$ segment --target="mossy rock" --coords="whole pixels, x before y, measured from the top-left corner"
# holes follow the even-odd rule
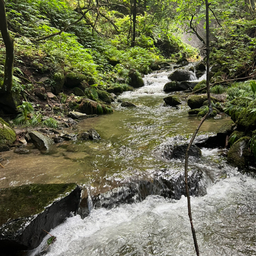
[[[62,92],[63,90],[64,83],[65,79],[64,73],[61,71],[57,72],[55,72],[53,76],[53,79],[54,83],[52,85],[52,89],[53,93],[57,95],[58,94]]]
[[[142,78],[140,73],[138,71],[134,70],[130,70],[129,75],[128,73],[129,79],[129,85],[133,87],[134,88],[138,88],[144,86],[144,82]]]
[[[83,99],[78,108],[79,111],[81,112],[89,115],[94,114],[99,114],[97,115],[112,113],[113,111],[113,109],[109,106],[103,105],[105,104],[99,104],[101,103],[88,99]]]
[[[122,84],[114,83],[112,84],[107,88],[107,92],[117,94],[117,95],[123,93],[125,91],[130,91],[134,90],[133,87],[132,87],[127,84]]]
[[[67,193],[75,189],[77,185],[72,183],[73,184],[37,184],[25,185],[17,187],[12,188],[1,189],[0,206],[0,226],[5,223],[9,220],[21,218],[26,217],[37,214],[43,211],[45,207],[52,203],[57,199],[63,196]]]
[[[189,96],[187,101],[188,105],[191,109],[199,108],[203,106],[206,101],[208,101],[208,98],[206,94],[202,94],[198,95],[191,95]],[[214,102],[218,102],[218,100],[213,97],[211,97],[211,100]]]
[[[108,92],[107,92],[103,90],[98,89],[97,91],[99,99],[103,101],[104,102],[108,103],[109,105],[112,101],[112,99]]]
[[[206,82],[207,81],[203,80],[201,81],[193,88],[193,92],[195,92],[199,90],[201,90],[198,92],[202,93],[205,93],[206,91],[206,87],[205,89],[206,85]]]
[[[234,143],[229,150],[227,159],[230,164],[240,169],[244,169],[250,165],[254,160],[254,158],[249,146],[249,141],[250,143],[251,138],[246,136],[241,138]]]
[[[255,100],[251,102],[247,108],[245,108],[241,111],[240,112],[237,118],[236,122],[240,130],[244,130],[249,131],[247,130],[252,130],[256,129],[256,112],[252,111],[253,110],[255,109],[256,100]]]
[[[79,87],[75,87],[73,90],[74,95],[79,96],[85,96],[85,92],[80,88]]]
[[[166,104],[166,105],[175,106],[179,105],[181,104],[181,100],[180,100],[179,96],[175,95],[170,95],[166,97],[165,96],[164,100]]]
[[[79,87],[81,85],[82,81],[87,81],[87,76],[86,76],[83,74],[74,72],[70,72],[66,74],[65,79],[65,83],[64,83],[66,87],[71,88]]]
[[[12,144],[16,139],[16,135],[15,131],[11,128],[7,122],[5,122],[1,117],[0,119],[0,144]]]

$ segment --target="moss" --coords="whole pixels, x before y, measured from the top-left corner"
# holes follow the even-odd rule
[[[249,146],[249,142],[251,138],[246,136],[247,137],[243,137],[236,141],[231,147],[228,153],[228,158],[227,158],[229,163],[239,168],[239,169],[243,169],[247,167],[252,161],[253,157],[253,155],[250,150]]]
[[[201,91],[199,92],[202,93],[206,92],[206,90],[205,86],[206,88],[206,82],[207,81],[203,80],[201,81],[197,84],[196,85],[193,89],[193,93],[194,92],[198,90],[199,90]],[[202,90],[199,89],[202,89],[203,89],[204,90]],[[205,89],[204,89],[203,88],[205,88]]]
[[[24,185],[19,187],[3,189],[0,190],[1,194],[0,201],[0,226],[5,223],[9,220],[14,219],[31,216],[39,213],[43,211],[45,207],[52,203],[57,199],[61,197],[62,198],[75,189],[77,185],[73,183],[69,184],[38,184]]]
[[[5,122],[1,117],[0,119],[0,143],[13,143],[16,139],[16,135],[15,131],[11,128],[7,122]]]

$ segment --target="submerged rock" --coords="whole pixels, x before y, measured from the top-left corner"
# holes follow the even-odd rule
[[[80,199],[80,188],[75,184],[48,184],[44,185],[40,184],[32,184],[13,188],[1,189],[0,206],[0,244],[1,252],[6,252],[10,255],[15,255],[16,252],[20,250],[28,250],[36,248],[41,243],[43,238],[48,234],[44,231],[48,232],[69,217],[71,212],[77,213],[77,211]]]

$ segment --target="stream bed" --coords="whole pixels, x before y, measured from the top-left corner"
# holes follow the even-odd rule
[[[200,122],[199,118],[187,116],[188,107],[185,103],[177,108],[164,106],[163,98],[167,96],[163,91],[163,86],[168,80],[167,75],[172,71],[163,71],[145,76],[145,86],[132,92],[126,92],[119,96],[119,100],[132,102],[137,108],[123,108],[118,100],[114,103],[115,109],[113,114],[84,120],[79,123],[79,131],[85,131],[91,128],[95,128],[102,138],[99,142],[86,141],[80,142],[75,141],[63,147],[58,147],[53,155],[43,155],[38,153],[22,156],[8,152],[3,154],[7,163],[6,168],[1,170],[0,177],[0,187],[5,187],[33,183],[55,183],[74,182],[96,193],[101,193],[123,182],[128,182],[135,178],[150,177],[154,171],[165,168],[183,171],[185,162],[178,160],[168,161],[158,156],[158,149],[174,141],[188,141]],[[155,195],[150,195],[144,201],[131,204],[125,204],[109,209],[100,208],[94,209],[92,204],[90,215],[83,219],[78,215],[68,218],[65,223],[49,232],[58,238],[49,248],[46,256],[146,256],[150,255],[165,256],[178,256],[195,255],[187,212],[186,198],[182,196],[180,200],[170,199]],[[241,256],[256,255],[256,179],[240,173],[234,168],[228,165],[217,149],[211,149],[203,148],[201,159],[189,162],[194,166],[198,167],[204,172],[207,194],[199,197],[192,197],[192,208],[195,228],[197,233],[201,255],[218,256],[228,255]],[[223,116],[220,120],[210,119],[205,122],[200,130],[199,136],[208,136],[217,132],[230,118]],[[42,243],[31,255],[37,255],[45,245],[48,235]]]

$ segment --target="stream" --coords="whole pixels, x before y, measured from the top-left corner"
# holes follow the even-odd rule
[[[113,114],[85,120],[79,123],[79,130],[83,131],[92,128],[96,129],[102,138],[99,142],[75,142],[65,147],[60,147],[54,155],[38,155],[35,164],[30,155],[23,157],[25,163],[22,167],[18,159],[9,157],[10,176],[1,172],[0,183],[2,187],[36,182],[47,183],[75,182],[95,192],[104,192],[117,185],[135,178],[151,177],[155,170],[167,168],[173,170],[183,171],[185,163],[181,160],[166,161],[158,154],[158,150],[174,141],[183,142],[189,140],[200,121],[195,117],[188,116],[187,112],[189,108],[185,103],[177,108],[164,106],[163,98],[167,95],[163,92],[163,86],[168,80],[167,76],[171,71],[161,71],[144,76],[145,86],[132,92],[126,92],[119,96],[119,100],[132,102],[137,108],[123,108],[118,100],[114,104],[115,110]],[[182,196],[180,200],[169,199],[156,195],[150,195],[143,201],[130,204],[123,204],[111,209],[97,208],[91,207],[90,215],[83,219],[78,215],[70,217],[61,225],[49,232],[58,238],[49,248],[46,256],[147,256],[151,255],[164,256],[178,256],[195,255],[194,248],[187,211],[186,197]],[[256,180],[248,175],[239,173],[236,169],[228,165],[217,149],[202,148],[202,159],[191,160],[191,164],[203,170],[207,194],[199,197],[192,197],[192,211],[201,255],[221,256],[225,255],[240,256],[256,255]],[[208,136],[216,133],[221,126],[229,119],[224,116],[220,120],[210,119],[205,122],[200,130],[199,136]],[[48,235],[42,243],[31,255],[36,255],[46,243]],[[15,164],[20,166],[20,172],[24,169],[24,175],[15,173]]]

